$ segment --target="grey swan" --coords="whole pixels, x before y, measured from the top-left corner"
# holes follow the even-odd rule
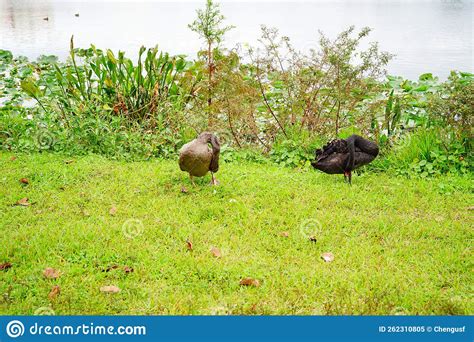
[[[193,177],[200,177],[204,176],[209,172],[211,172],[211,185],[217,185],[219,184],[214,175],[219,170],[219,164],[220,144],[217,136],[209,132],[203,132],[195,139],[182,146],[179,155],[179,165],[181,170],[189,173],[191,183],[194,185]]]
[[[351,184],[352,172],[354,170],[373,161],[379,153],[379,148],[376,143],[357,135],[353,135],[345,139],[339,139],[331,141],[321,149],[315,150],[316,160],[311,163],[313,167],[326,173],[331,174],[344,174],[344,179],[348,179],[349,184]]]

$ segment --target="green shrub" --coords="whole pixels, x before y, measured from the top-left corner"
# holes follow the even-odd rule
[[[463,145],[464,152],[468,153],[472,151],[474,119],[474,74],[458,72],[452,72],[447,82],[444,83],[437,92],[430,97],[428,105],[428,109],[430,116],[430,121],[433,126],[442,127],[450,132],[454,135],[454,139]]]
[[[439,128],[432,128],[428,129],[419,129],[410,134],[407,134],[397,141],[391,152],[386,157],[387,162],[385,166],[393,169],[399,174],[410,176],[418,176],[423,178],[447,173],[454,174],[467,174],[473,170],[468,161],[473,158],[466,152],[462,144],[451,135]]]

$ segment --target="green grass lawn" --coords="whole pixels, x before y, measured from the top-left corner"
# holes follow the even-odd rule
[[[217,187],[208,186],[209,176],[192,186],[174,161],[119,162],[93,156],[73,158],[42,154],[20,155],[11,161],[12,154],[0,153],[0,264],[10,262],[13,267],[0,271],[0,314],[28,314],[54,312],[58,314],[427,314],[473,314],[472,271],[473,203],[472,178],[441,178],[429,180],[413,180],[369,173],[354,177],[352,187],[345,184],[341,176],[331,176],[310,170],[303,171],[258,164],[223,164],[217,176],[221,184]],[[47,279],[42,273],[49,266],[60,272],[58,279]],[[258,280],[261,286],[243,286],[238,283],[246,276]],[[102,293],[99,288],[112,284],[122,290],[118,293]],[[320,256],[327,251],[333,253],[335,261],[325,262]],[[47,298],[54,284],[59,285],[61,294]],[[13,205],[23,197],[29,198],[29,206]],[[220,259],[211,253],[212,246],[221,252]],[[28,185],[18,181],[24,176],[30,181]],[[182,184],[188,189],[187,193],[181,193]],[[133,268],[133,272],[125,272],[124,267]],[[187,240],[192,241],[192,251],[188,247]]]

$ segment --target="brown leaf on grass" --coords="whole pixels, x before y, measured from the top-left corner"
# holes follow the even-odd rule
[[[313,235],[309,237],[309,240],[312,242],[317,242],[317,240],[316,236]]]
[[[287,238],[289,237],[289,232],[285,231],[284,231],[280,233],[280,236]]]
[[[107,293],[119,293],[121,291],[119,287],[112,285],[108,285],[110,286],[104,286],[100,287],[100,292]]]
[[[109,211],[110,215],[115,216],[116,212],[117,212],[117,208],[114,206],[113,205]]]
[[[321,258],[326,262],[331,262],[334,260],[334,256],[333,253],[329,252],[328,252],[321,254]]]
[[[3,271],[8,269],[12,267],[12,264],[9,262],[4,262],[6,263],[1,263],[0,266],[0,271]]]
[[[66,163],[64,164],[70,164],[74,162],[74,160],[70,159],[71,160],[67,160],[63,161]]]
[[[16,202],[16,205],[23,206],[29,206],[32,204],[28,202],[29,200],[30,199],[26,198],[26,197],[21,199]]]
[[[116,269],[123,268],[123,271],[126,273],[130,273],[134,272],[134,270],[133,268],[128,266],[124,266],[122,267],[117,264],[113,264],[109,266],[105,269],[102,269],[102,272],[109,272]]]
[[[29,180],[26,178],[22,178],[21,177],[20,182],[24,184],[29,184]]]
[[[222,255],[220,249],[216,247],[212,247],[210,251],[211,251],[212,255],[217,258],[220,258]]]
[[[17,157],[15,156],[13,156],[9,158],[11,159],[9,160],[13,161],[17,159]]]
[[[128,274],[129,273],[135,272],[134,271],[134,269],[133,268],[128,266],[124,266],[123,268],[124,272]]]
[[[60,294],[60,287],[57,285],[53,286],[53,287],[48,295],[48,298],[51,300],[55,298],[56,297]]]
[[[182,186],[181,189],[181,193],[188,193],[188,191],[186,187]]]
[[[242,286],[248,286],[259,287],[260,285],[260,284],[259,280],[252,278],[245,278],[241,279],[239,284]]]
[[[108,272],[115,269],[119,268],[120,267],[116,264],[114,264],[109,266],[103,271]]]
[[[191,251],[193,250],[193,244],[188,238],[186,241],[186,245],[188,250]]]
[[[55,268],[48,267],[43,271],[43,275],[47,278],[51,279],[55,279],[59,277],[60,276],[60,272],[59,271],[54,269]]]

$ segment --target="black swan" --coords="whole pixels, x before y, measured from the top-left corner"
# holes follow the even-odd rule
[[[219,164],[220,144],[218,138],[214,134],[207,132],[202,132],[197,138],[186,144],[181,148],[179,158],[179,165],[181,170],[189,173],[192,184],[194,185],[193,176],[200,177],[205,176],[210,171],[212,176],[211,185],[218,185],[218,182],[213,175],[219,170]]]
[[[379,153],[379,149],[376,143],[363,138],[357,135],[353,135],[346,139],[340,139],[331,141],[321,149],[316,150],[316,160],[311,163],[313,167],[329,174],[344,174],[344,178],[351,184],[352,171],[373,161]]]

